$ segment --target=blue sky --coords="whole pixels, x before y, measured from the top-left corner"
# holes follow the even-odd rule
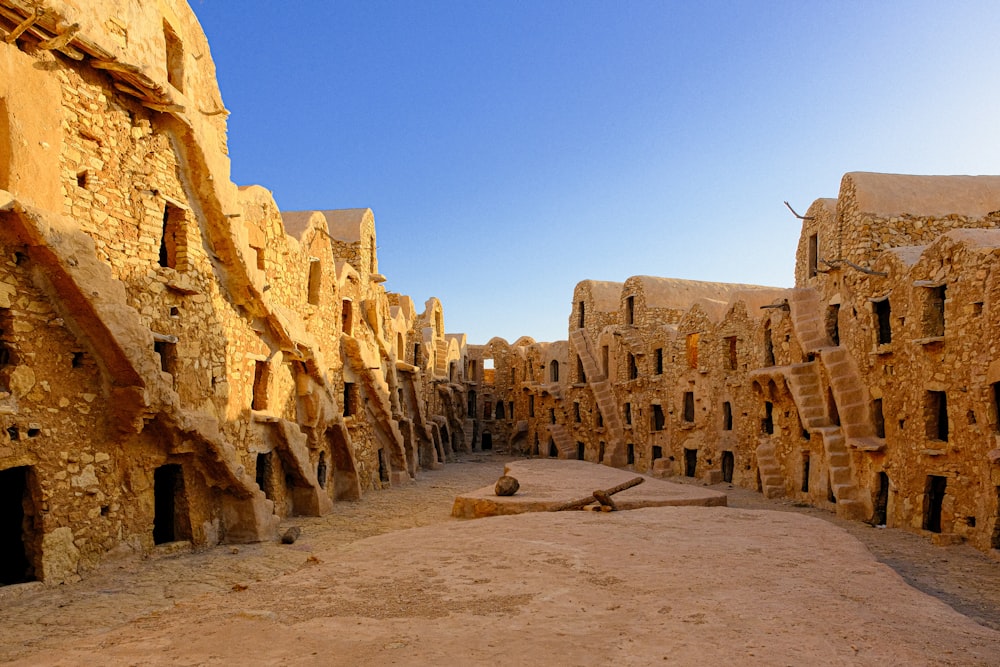
[[[375,211],[381,269],[388,289],[412,295],[420,311],[430,295],[442,299],[448,332],[466,332],[471,343],[528,335],[538,340],[565,339],[574,285],[584,278],[619,281],[640,274],[790,287],[799,225],[781,202],[787,200],[802,213],[816,197],[836,197],[843,172],[856,171],[934,174],[1000,174],[1000,2],[785,2],[395,1],[336,1],[190,0],[208,36],[229,118],[229,145],[235,182],[267,186],[282,210],[370,207]]]

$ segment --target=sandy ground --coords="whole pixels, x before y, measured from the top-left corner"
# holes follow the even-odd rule
[[[448,516],[455,495],[494,481],[509,458],[467,455],[464,460],[421,475],[415,483],[368,495],[360,503],[339,503],[331,516],[288,521],[303,528],[303,536],[295,545],[266,544],[219,548],[197,554],[161,553],[149,559],[113,561],[78,584],[55,587],[31,584],[0,589],[0,662],[18,664],[351,664],[576,665],[609,664],[899,664],[998,665],[1000,654],[1000,564],[966,546],[933,547],[926,539],[900,531],[839,522],[829,513],[766,500],[752,492],[716,486],[730,493],[730,507],[654,508],[607,514],[568,512],[458,520]]]

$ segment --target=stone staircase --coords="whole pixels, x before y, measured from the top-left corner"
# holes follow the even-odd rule
[[[816,429],[830,425],[823,396],[821,379],[818,370],[818,362],[809,362],[788,366],[784,374],[804,428],[811,432]]]
[[[836,426],[831,425],[814,430],[822,437],[829,472],[831,489],[837,501],[837,515],[843,518],[854,520],[866,520],[871,516],[872,508],[864,500],[864,495],[855,483],[850,456],[842,429]]]
[[[793,328],[803,351],[810,355],[818,355],[827,375],[839,416],[840,426],[833,424],[827,409],[818,365],[816,361],[788,366],[785,376],[803,424],[810,434],[821,436],[830,477],[830,485],[837,502],[837,514],[845,519],[867,520],[872,512],[871,500],[856,484],[848,445],[867,450],[879,450],[883,443],[876,437],[868,395],[854,360],[843,346],[832,346],[825,330],[822,305],[817,289],[793,289],[789,302]]]
[[[778,498],[785,496],[784,478],[776,457],[775,445],[770,438],[761,438],[756,450],[758,467],[763,495],[767,498]]]
[[[820,355],[827,372],[840,417],[842,427],[848,440],[875,438],[874,424],[868,394],[853,359],[844,347],[832,347],[820,350]]]
[[[822,348],[830,346],[831,342],[826,332],[824,319],[825,315],[818,291],[812,288],[797,288],[791,290],[791,295],[789,300],[790,312],[794,331],[804,353],[813,353]]]
[[[589,341],[583,329],[577,329],[570,333],[570,339],[582,361],[587,379],[602,415],[607,436],[604,462],[614,467],[625,467],[627,458],[622,437],[623,427],[617,406],[610,383],[601,371],[593,355]]]
[[[562,423],[549,424],[549,432],[559,452],[559,458],[564,459],[576,459],[577,454],[575,441]]]

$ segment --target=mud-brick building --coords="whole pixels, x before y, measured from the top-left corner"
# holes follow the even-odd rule
[[[0,0],[0,359],[0,583],[71,580],[115,552],[145,553],[166,542],[196,546],[270,539],[285,515],[326,513],[338,501],[358,498],[367,490],[398,483],[443,460],[445,451],[435,445],[438,399],[428,402],[428,366],[413,361],[410,346],[425,339],[427,323],[406,296],[386,294],[376,252],[374,217],[369,209],[281,213],[267,189],[235,186],[230,179],[224,108],[207,42],[191,10],[182,0],[141,3]],[[445,338],[440,304],[436,304],[431,344]],[[450,340],[445,361],[459,361],[458,341]]]
[[[966,540],[981,549],[1000,549],[1000,339],[997,268],[1000,255],[1000,176],[926,176],[850,173],[844,176],[837,199],[818,199],[804,216],[795,267],[796,288],[784,289],[635,276],[622,283],[583,281],[574,290],[565,357],[558,359],[560,374],[543,375],[560,344],[533,343],[511,349],[490,342],[498,378],[519,377],[520,383],[496,382],[489,400],[514,404],[516,421],[502,432],[525,453],[583,459],[663,475],[683,475],[755,488],[769,497],[783,496],[835,509],[841,516],[925,532],[940,541]]]

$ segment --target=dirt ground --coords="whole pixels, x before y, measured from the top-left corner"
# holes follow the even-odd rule
[[[338,503],[330,516],[286,521],[303,528],[303,536],[293,545],[266,544],[227,546],[192,554],[165,548],[147,560],[128,558],[109,563],[76,584],[53,587],[36,584],[0,588],[0,662],[24,664],[232,664],[316,664],[706,664],[724,661],[761,664],[1000,664],[1000,563],[966,546],[934,547],[925,537],[838,520],[832,513],[761,498],[759,494],[722,485],[712,487],[730,493],[730,508],[662,508],[591,516],[576,512],[461,521],[448,517],[455,495],[494,482],[508,457],[470,454],[407,485],[367,495],[361,503]],[[914,588],[905,585],[839,529],[852,535]]]

